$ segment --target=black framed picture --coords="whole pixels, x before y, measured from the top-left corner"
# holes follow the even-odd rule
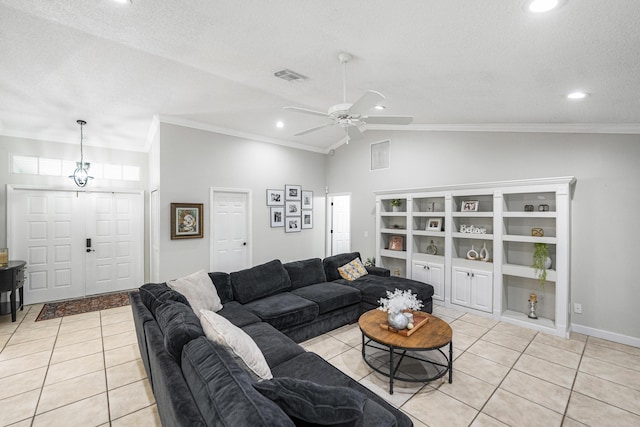
[[[313,211],[309,210],[303,210],[302,213],[301,224],[301,228],[304,229],[309,229],[313,228]]]
[[[270,223],[272,228],[283,227],[284,227],[284,217],[285,219],[284,211],[284,207],[271,207],[270,210]]]
[[[301,199],[302,205],[302,209],[312,209],[313,207],[313,191],[302,191],[302,201]]]
[[[302,217],[299,216],[295,217],[285,217],[285,232],[289,233],[294,232],[299,232],[301,229],[301,218]]]
[[[301,212],[301,202],[299,201],[286,201],[285,204],[285,208],[286,216],[299,216]]]
[[[302,189],[300,185],[285,185],[285,200],[295,200],[300,201],[302,196]]]
[[[266,202],[267,206],[283,206],[285,198],[284,195],[284,190],[268,189],[266,191]]]

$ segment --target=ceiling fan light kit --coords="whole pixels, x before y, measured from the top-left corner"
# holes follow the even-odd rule
[[[291,106],[284,107],[285,109],[300,113],[319,116],[330,119],[330,122],[296,133],[294,136],[301,136],[331,126],[337,125],[345,129],[347,144],[350,139],[361,137],[362,127],[367,124],[384,124],[403,125],[411,123],[414,117],[408,116],[370,116],[366,115],[368,111],[374,108],[379,109],[384,109],[382,103],[385,99],[384,95],[378,91],[370,90],[366,91],[361,97],[352,104],[346,101],[346,64],[353,59],[352,55],[345,52],[338,53],[338,58],[343,67],[343,98],[342,103],[336,104],[330,107],[327,112],[323,112],[299,107]]]

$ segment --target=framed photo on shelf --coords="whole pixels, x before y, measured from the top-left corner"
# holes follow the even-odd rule
[[[285,212],[286,216],[300,216],[301,212],[301,202],[299,201],[286,201],[285,204]]]
[[[284,195],[284,190],[268,189],[266,191],[266,202],[267,206],[283,206],[285,198]]]
[[[295,200],[300,201],[301,197],[302,189],[300,185],[285,185],[285,200]]]
[[[203,214],[203,204],[199,203],[171,203],[171,240],[180,239],[203,238],[203,226],[202,222]]]
[[[302,209],[312,209],[313,207],[313,191],[303,191],[301,192],[302,196]]]
[[[301,228],[304,229],[312,229],[313,227],[313,211],[309,210],[303,210],[302,213],[302,217]]]
[[[300,223],[301,219],[300,215],[295,217],[285,217],[285,232],[289,233],[294,232],[298,232],[302,229]]]
[[[429,218],[427,222],[427,226],[426,230],[429,231],[441,231],[442,227],[442,218]]]
[[[389,242],[389,249],[391,250],[402,251],[404,247],[404,238],[401,236],[391,236]]]
[[[479,202],[478,200],[468,200],[466,201],[462,201],[461,208],[461,212],[478,212]]]
[[[270,210],[270,223],[272,228],[283,227],[284,227],[284,217],[285,219],[284,211],[284,207],[271,207]]]

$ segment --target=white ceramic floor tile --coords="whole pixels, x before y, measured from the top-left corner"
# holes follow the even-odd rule
[[[516,370],[511,370],[500,386],[500,388],[514,394],[550,409],[563,415],[570,397],[570,389],[562,387]]]
[[[429,385],[437,390],[450,396],[480,411],[497,387],[467,374],[463,372],[454,370],[453,380],[450,385],[446,377],[441,379],[436,382],[431,382]]]
[[[628,387],[637,391],[640,391],[640,372],[633,369],[621,367],[617,365],[611,364],[601,360],[591,358],[586,356],[582,358],[579,371]]]
[[[46,376],[45,385],[46,386],[94,372],[104,370],[104,357],[102,353],[95,353],[89,355],[50,365]]]
[[[40,395],[40,389],[36,389],[22,394],[16,395],[0,400],[0,426],[5,426],[33,417],[38,402],[38,398]]]
[[[580,354],[558,348],[558,347],[548,345],[537,342],[534,340],[527,348],[524,353],[545,360],[553,362],[572,369],[577,369],[581,358]]]
[[[139,381],[147,377],[144,365],[141,359],[137,359],[132,361],[121,364],[111,367],[106,370],[108,390],[116,388],[135,382]]]
[[[96,353],[102,354],[102,339],[98,338],[96,339],[61,347],[56,347],[53,351],[51,358],[51,364],[55,364]]]
[[[613,348],[599,345],[587,345],[584,352],[584,356],[590,357],[618,365],[619,366],[640,371],[640,355],[633,354]]]
[[[402,409],[430,427],[469,426],[479,411],[443,393],[433,389],[425,389],[411,398],[407,403],[403,405]]]
[[[66,405],[38,415],[34,418],[32,427],[83,427],[98,426],[109,422],[109,412],[106,392]]]
[[[26,356],[48,350],[52,350],[56,337],[52,336],[37,340],[13,345],[6,345],[0,354],[0,362],[16,358],[23,358]]]
[[[42,387],[47,369],[46,367],[35,368],[20,373],[5,377],[0,379],[0,400],[16,395],[21,394],[33,390],[38,390]]]
[[[151,387],[147,380],[142,380],[108,391],[109,396],[110,414],[111,419],[116,419],[135,412],[152,405],[155,401]]]
[[[593,376],[586,374],[582,372],[578,372],[573,390],[582,394],[636,414],[640,416],[640,391],[636,390]]]
[[[357,381],[372,373],[373,371],[364,361],[362,357],[361,351],[354,349],[350,349],[327,360],[331,363],[331,364]]]
[[[104,371],[98,371],[50,385],[43,388],[36,414],[40,414],[101,393],[106,392],[106,384]]]
[[[600,401],[581,394],[574,391],[571,396],[566,415],[568,417],[590,426],[606,426],[613,425],[617,427],[637,427],[640,423],[640,416],[631,413],[622,409],[612,406]]]
[[[137,344],[130,344],[124,347],[120,347],[110,350],[105,350],[104,355],[105,360],[105,364],[107,368],[135,360],[140,358],[139,348]]]
[[[521,353],[499,345],[480,339],[467,349],[467,352],[480,356],[498,363],[505,366],[511,367],[517,360],[520,357]]]
[[[496,386],[501,382],[508,372],[510,368],[479,356],[466,352],[454,361],[453,367],[454,377],[456,372],[460,371]]]
[[[145,408],[144,408],[112,421],[111,427],[162,427],[161,421],[159,417],[156,404]]]
[[[535,403],[503,390],[498,389],[491,398],[482,411],[486,414],[508,425],[527,427],[536,427],[543,426],[547,427],[560,426],[563,418],[562,414],[553,411]]]
[[[313,352],[325,359],[330,359],[335,356],[351,349],[352,347],[337,339],[329,335],[325,334],[304,343],[302,345],[305,350]]]
[[[104,337],[103,340],[104,350],[111,350],[119,347],[123,347],[132,344],[137,344],[137,337],[135,331],[131,330],[133,331],[129,331]]]
[[[576,374],[576,370],[551,362],[531,356],[523,354],[513,368],[520,371],[547,381],[566,388],[571,388]]]

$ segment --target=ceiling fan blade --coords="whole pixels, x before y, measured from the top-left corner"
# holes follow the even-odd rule
[[[307,134],[321,129],[327,127],[334,125],[333,121],[329,123],[326,123],[322,125],[311,128],[294,134],[294,136],[299,136]]]
[[[367,124],[382,124],[405,125],[410,124],[413,120],[413,116],[369,116],[367,117],[362,117],[361,120]]]
[[[369,90],[364,93],[349,109],[350,114],[359,114],[361,115],[367,112],[377,104],[383,101],[386,98],[380,92]]]
[[[328,113],[324,112],[317,111],[299,107],[291,106],[285,106],[284,109],[306,114],[315,115],[325,117],[330,117]]]
[[[361,139],[363,136],[361,131],[358,126],[348,126],[346,129],[349,139],[358,140],[356,139]]]

